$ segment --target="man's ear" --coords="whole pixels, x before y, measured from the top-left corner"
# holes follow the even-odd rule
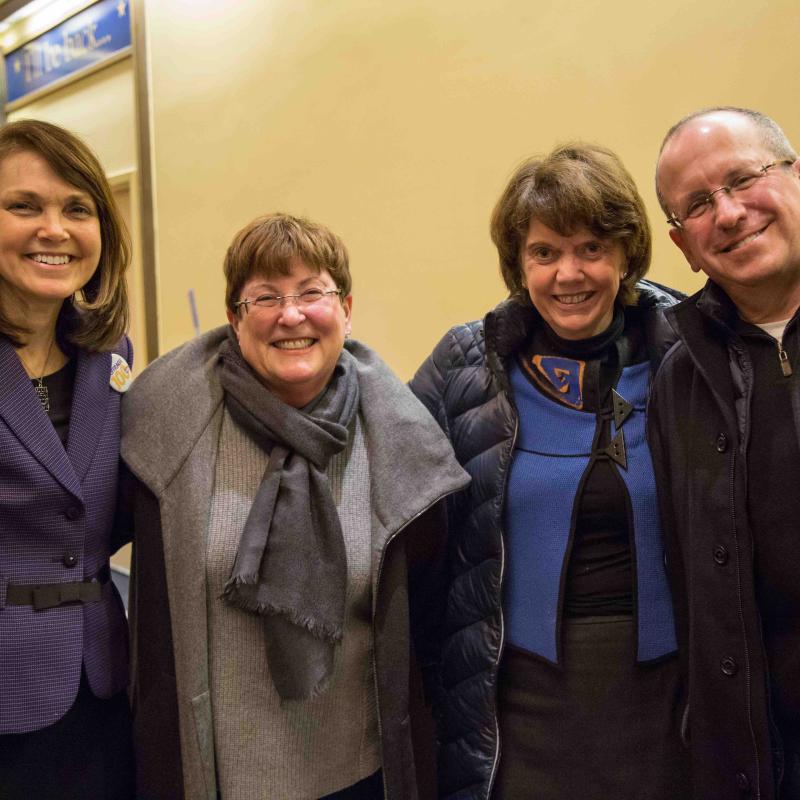
[[[673,242],[681,251],[689,264],[690,268],[696,273],[701,271],[701,267],[695,264],[692,258],[687,244],[684,237],[684,232],[679,228],[671,227],[669,231],[670,238]]]

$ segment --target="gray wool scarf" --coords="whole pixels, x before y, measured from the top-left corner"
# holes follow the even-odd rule
[[[269,455],[268,463],[242,533],[232,572],[222,597],[229,605],[263,616],[268,667],[282,701],[305,699],[325,690],[333,671],[334,647],[343,634],[347,573],[346,553],[341,526],[326,473],[329,460],[348,445],[348,428],[359,406],[359,390],[354,358],[343,350],[327,388],[310,406],[299,410],[284,403],[266,388],[244,359],[232,331],[220,345],[218,367],[226,408],[237,425]]]

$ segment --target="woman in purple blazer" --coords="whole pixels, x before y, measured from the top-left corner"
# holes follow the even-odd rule
[[[129,798],[133,796],[130,720],[127,699],[127,633],[123,606],[108,576],[118,477],[119,401],[130,377],[130,344],[124,336],[128,313],[124,273],[129,261],[129,242],[99,161],[81,140],[57,126],[37,121],[19,121],[0,128],[0,797],[9,800],[39,798]]]

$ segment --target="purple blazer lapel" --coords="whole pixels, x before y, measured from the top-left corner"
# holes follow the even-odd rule
[[[83,481],[94,456],[102,435],[110,396],[111,354],[107,352],[99,353],[89,353],[82,350],[78,357],[70,419],[67,453],[79,481]]]
[[[20,361],[12,344],[4,337],[0,337],[0,417],[14,434],[21,445],[63,486],[77,498],[82,500],[81,486],[72,464],[44,410]]]

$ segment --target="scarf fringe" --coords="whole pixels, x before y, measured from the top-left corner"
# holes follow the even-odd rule
[[[293,704],[304,703],[315,699],[327,691],[331,683],[330,676],[326,676],[307,692],[301,696],[287,697],[280,696],[280,704],[283,709],[289,707]]]
[[[327,691],[331,683],[330,676],[326,675],[323,679],[312,688],[305,696],[296,700],[290,700],[282,701],[281,706],[286,702],[302,702],[312,700],[320,696]]]
[[[309,617],[300,614],[294,609],[277,605],[267,601],[257,601],[243,596],[235,590],[238,586],[250,583],[241,577],[229,580],[224,589],[222,597],[228,604],[257,615],[278,615],[287,618],[290,623],[305,630],[315,638],[337,644],[342,640],[343,633],[342,628],[330,623],[321,623]],[[257,579],[254,583],[258,583]]]
[[[261,576],[257,573],[253,574],[239,575],[229,579],[224,588],[223,594],[227,599],[230,593],[236,587],[244,585],[258,585]]]

